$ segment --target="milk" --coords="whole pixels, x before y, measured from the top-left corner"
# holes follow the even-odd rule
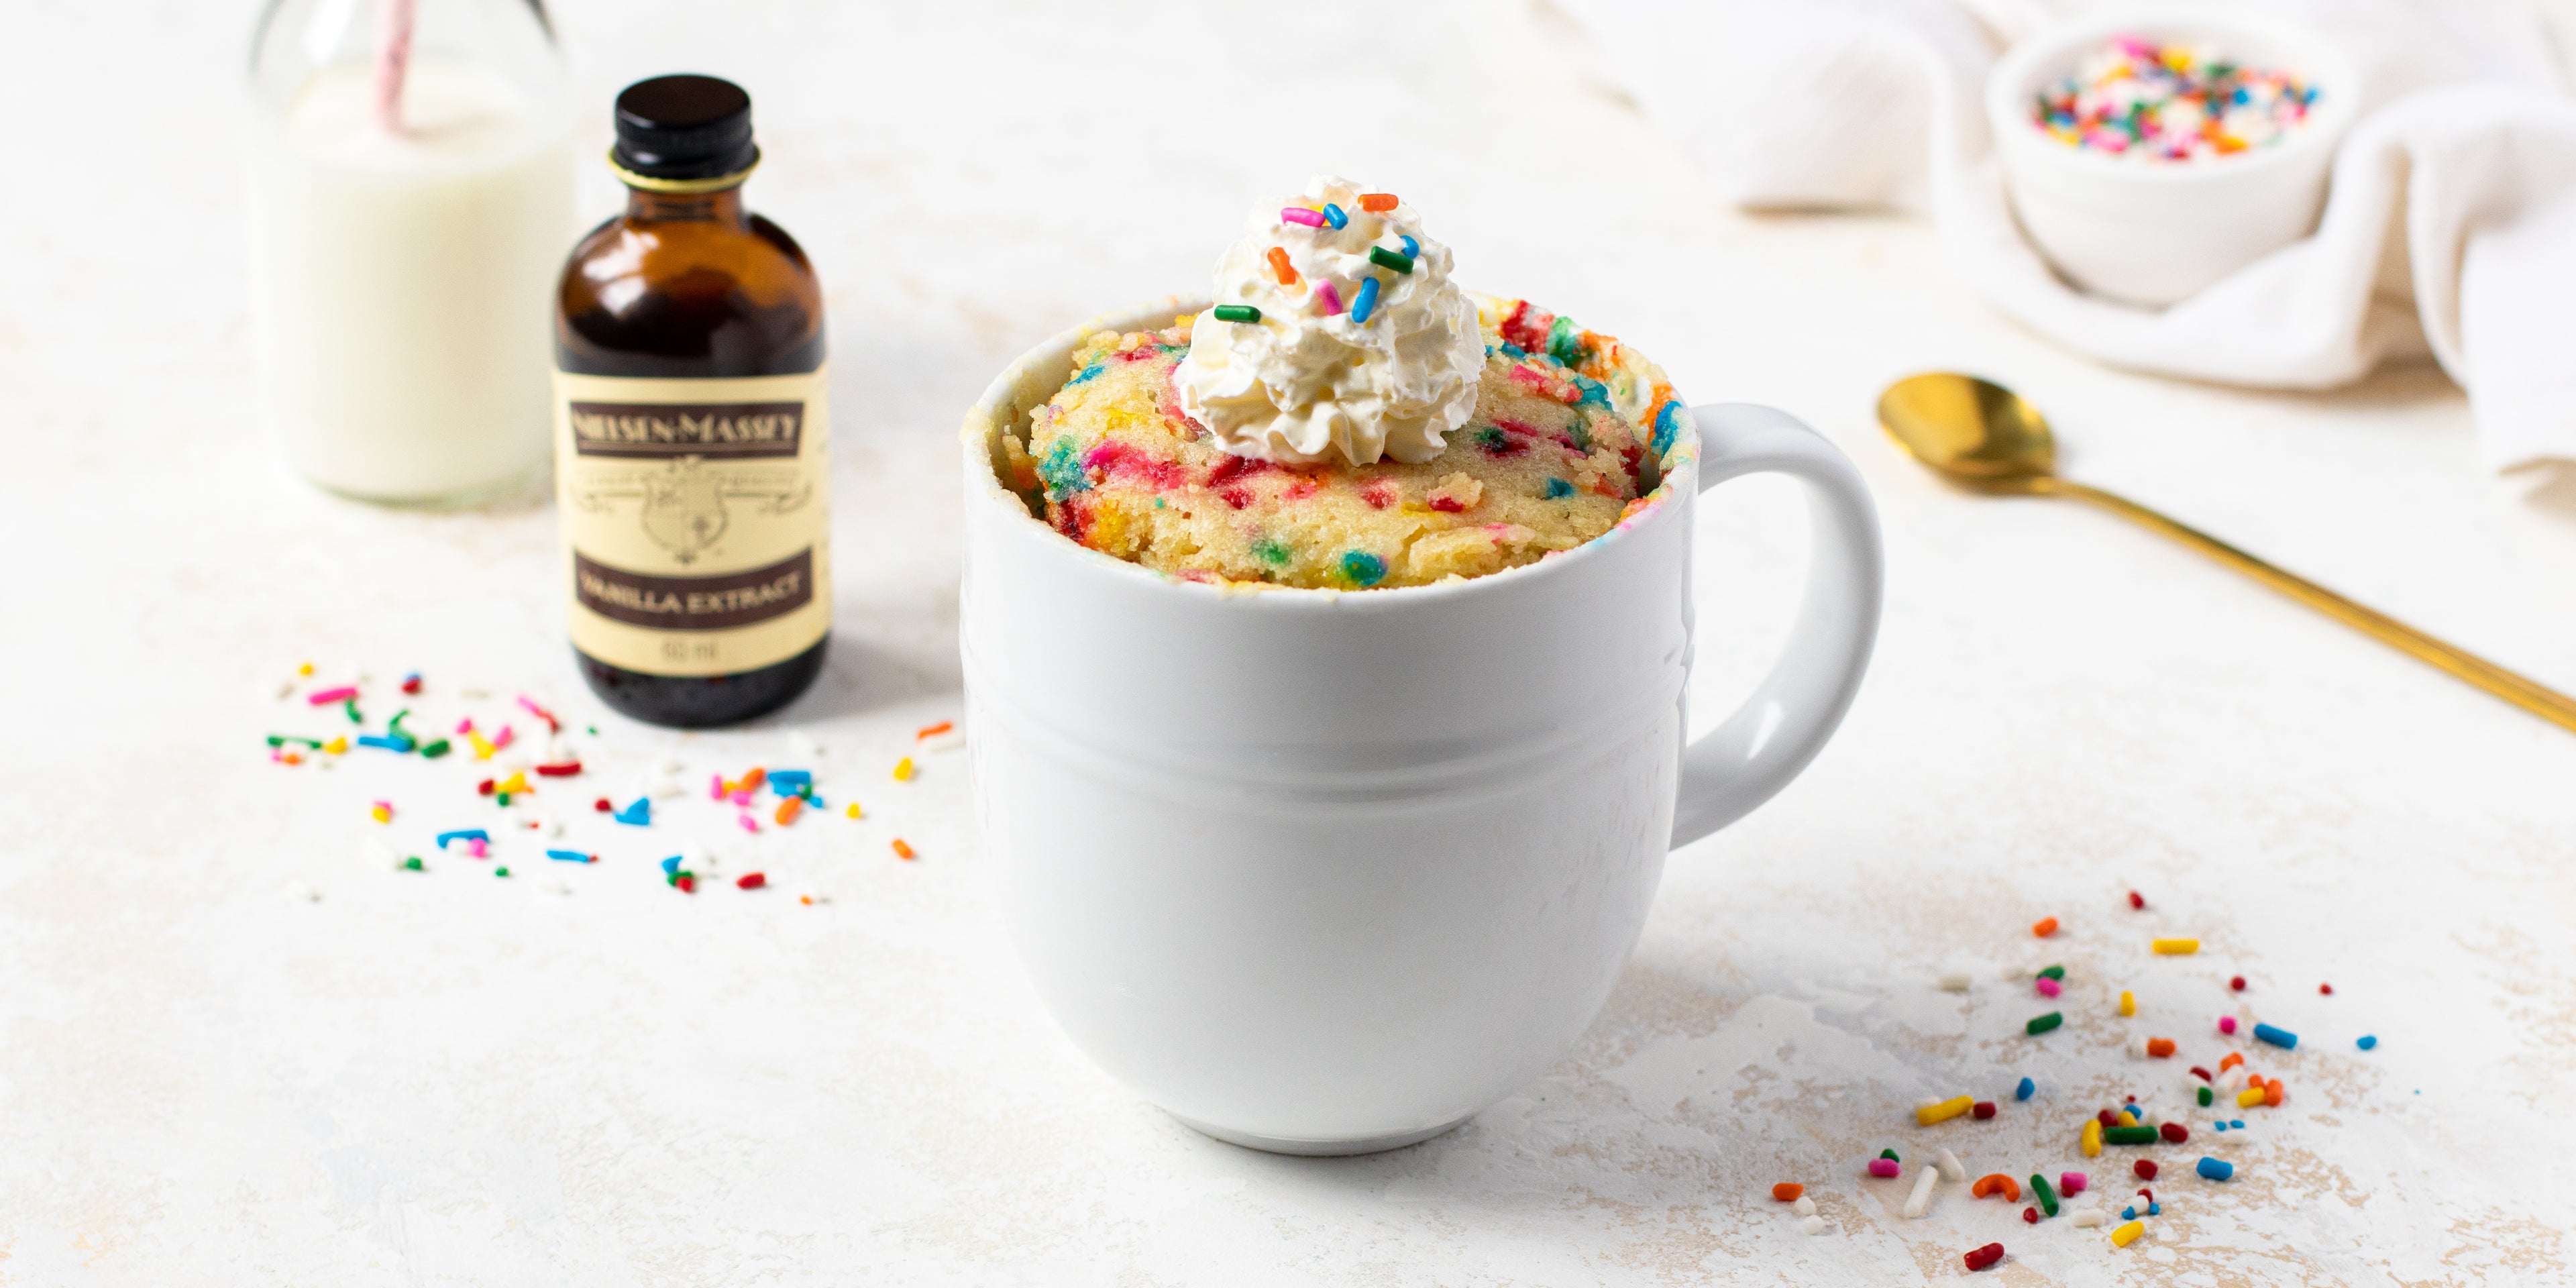
[[[294,468],[329,490],[374,501],[460,502],[512,488],[542,471],[550,453],[551,291],[574,231],[569,121],[476,65],[424,53],[413,59],[404,89],[402,133],[388,132],[373,119],[374,80],[364,63],[339,64],[316,71],[282,114],[269,114],[254,128],[249,169],[254,317],[264,422]]]

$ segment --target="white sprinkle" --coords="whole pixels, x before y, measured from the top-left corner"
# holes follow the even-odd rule
[[[1811,1215],[1804,1218],[1800,1227],[1803,1233],[1811,1236],[1822,1234],[1827,1227],[1821,1216]]]
[[[2148,1059],[2147,1040],[2141,1036],[2132,1036],[2128,1043],[2128,1054],[2134,1059]]]
[[[2105,1223],[2105,1214],[2100,1208],[2086,1208],[2072,1213],[2072,1222],[2074,1226],[2084,1228],[2098,1227]]]
[[[1940,975],[1937,981],[1938,987],[1944,991],[1955,992],[1967,992],[1971,986],[1972,980],[1969,972],[1962,970],[1953,970]]]
[[[1817,1206],[1812,1198],[1802,1194],[1793,1205],[1793,1211],[1798,1215],[1804,1217],[1811,1217],[1817,1215]]]
[[[1909,1219],[1917,1219],[1923,1216],[1928,1209],[1936,1182],[1940,1173],[1936,1165],[1926,1164],[1919,1169],[1917,1179],[1903,1208],[1903,1215]]]
[[[320,892],[301,880],[289,879],[282,888],[282,892],[288,899],[298,902],[318,902],[321,897]]]
[[[1968,1179],[1966,1170],[1961,1162],[1949,1148],[1943,1147],[1936,1154],[1936,1163],[1942,1176],[1953,1183],[1963,1183]]]
[[[787,736],[786,742],[792,756],[801,759],[819,759],[823,753],[823,747],[809,735],[800,730],[790,730]]]

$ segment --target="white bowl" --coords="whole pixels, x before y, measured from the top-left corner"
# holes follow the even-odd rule
[[[2328,39],[2304,25],[2238,10],[2195,6],[2160,6],[2107,13],[2042,32],[2011,49],[1988,76],[1985,105],[2014,211],[2030,240],[2063,276],[2087,292],[2125,302],[2158,307],[2175,303],[2310,233],[2320,215],[2336,145],[2357,113],[2363,89],[2352,61]],[[2308,119],[2276,144],[2221,158],[2170,163],[2114,156],[2068,146],[2045,133],[2032,118],[2033,97],[2110,38],[2124,33],[2156,42],[2203,44],[2243,65],[2285,70],[2320,90]]]

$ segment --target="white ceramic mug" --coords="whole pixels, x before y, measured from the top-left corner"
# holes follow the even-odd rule
[[[975,800],[998,897],[1036,988],[1074,1041],[1106,1070],[1189,1125],[1226,1141],[1283,1153],[1342,1154],[1393,1148],[1444,1132],[1544,1071],[1597,1014],[1637,939],[1669,847],[1713,832],[1772,796],[1809,762],[1839,723],[1865,671],[1881,607],[1882,561],[1875,511],[1855,469],[1834,447],[1786,414],[1747,404],[1694,408],[1657,503],[1604,537],[1532,565],[1466,581],[1368,592],[1227,589],[1169,579],[1067,541],[1002,484],[997,437],[1061,387],[1085,331],[1159,328],[1205,302],[1173,300],[1108,316],[1040,345],[1001,376],[966,420],[966,543],[960,633]],[[1757,471],[1789,474],[1810,486],[1816,539],[1801,618],[1775,670],[1731,719],[1686,746],[1683,692],[1692,652],[1691,518],[1700,488]]]

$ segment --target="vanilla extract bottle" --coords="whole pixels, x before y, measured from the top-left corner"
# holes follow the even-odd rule
[[[588,684],[612,709],[644,721],[683,728],[730,724],[776,710],[802,693],[821,671],[830,624],[825,336],[820,286],[803,252],[781,227],[744,209],[741,187],[759,160],[746,92],[714,76],[672,75],[637,82],[617,97],[611,167],[629,190],[627,209],[583,238],[570,254],[556,290],[556,457],[571,640]]]

